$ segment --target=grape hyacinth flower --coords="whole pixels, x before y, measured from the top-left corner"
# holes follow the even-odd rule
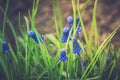
[[[40,39],[41,37],[40,41],[42,42],[44,39],[44,35],[42,34],[40,34]]]
[[[112,60],[110,56],[109,55],[106,59],[106,65],[110,65],[109,64],[111,61]]]
[[[40,37],[43,41],[44,39],[44,35],[42,34],[40,34]]]
[[[10,49],[7,42],[5,41],[3,41],[2,44],[2,52],[9,52],[10,50]]]
[[[77,39],[75,37],[73,40],[73,53],[77,55],[78,54],[79,54],[82,49],[77,41]]]
[[[72,26],[74,21],[72,16],[68,16],[67,21],[69,25],[70,29]]]
[[[68,61],[68,57],[66,55],[66,51],[67,50],[63,49],[61,50],[61,54],[59,58],[59,61],[63,61],[64,62]]]
[[[78,16],[76,19],[76,25],[75,23],[77,30],[76,34],[78,35],[81,31],[82,32],[81,28],[81,24],[79,24],[80,18]],[[74,20],[72,16],[68,16],[67,21],[69,25],[70,28],[70,30],[73,24]]]
[[[78,35],[81,31],[82,33],[81,27],[78,26],[77,29],[76,35],[77,34]]]
[[[36,35],[35,32],[31,31],[29,31],[28,34],[28,36],[34,39],[37,44],[38,42],[38,40]]]
[[[78,17],[77,16],[76,21],[77,33],[76,31],[77,36],[80,32],[82,32],[81,28],[81,24],[79,24],[80,18]]]
[[[65,27],[63,30],[63,34],[61,38],[61,40],[63,43],[67,42],[68,36],[69,36],[70,28],[69,27]]]
[[[29,31],[28,34],[28,36],[35,40],[35,41],[38,45],[38,40],[36,35],[35,32],[31,31]],[[44,37],[41,33],[40,35],[40,39],[41,37],[40,41],[41,43],[43,39],[44,41]]]
[[[108,61],[106,62],[110,62],[111,61],[111,57],[108,56],[106,60]]]
[[[63,36],[62,34],[61,41],[64,43],[66,43],[70,32],[72,26],[74,21],[72,16],[68,16],[67,21],[69,25],[69,27],[64,27],[63,32]],[[77,29],[76,33],[76,37],[80,32],[82,32],[81,28],[81,24],[79,24],[80,18],[78,16],[76,19],[76,24],[75,24]],[[72,33],[70,38],[71,40],[71,38],[73,34]],[[71,32],[73,33],[73,31]]]

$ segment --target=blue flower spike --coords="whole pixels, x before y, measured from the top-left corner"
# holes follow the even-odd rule
[[[40,37],[43,41],[44,39],[44,35],[42,34],[40,34]]]
[[[78,34],[83,31],[81,29],[81,24],[79,23],[80,19],[78,16],[76,19],[76,24],[77,30],[76,34]]]
[[[3,41],[2,44],[2,52],[9,52],[10,50],[10,49],[7,42],[5,41]]]
[[[63,36],[62,34],[61,40],[63,43],[67,42],[68,36],[69,36],[70,28],[68,27],[64,27],[63,32]]]
[[[61,50],[61,54],[59,58],[60,63],[61,61],[66,62],[68,61],[68,57],[66,55],[66,50],[64,49]]]
[[[40,39],[41,37],[40,41],[42,42],[44,39],[44,35],[42,34],[40,34]]]
[[[68,16],[67,21],[70,27],[72,27],[74,20],[72,16]]]
[[[106,65],[108,66],[110,63],[112,59],[109,55],[106,59]]]
[[[111,62],[112,59],[109,55],[106,59],[107,64]]]
[[[77,26],[77,32],[76,33],[77,35],[82,32],[81,27]]]
[[[77,39],[75,37],[73,40],[73,53],[77,55],[78,54],[80,53],[82,49],[77,41]]]
[[[106,60],[108,61],[106,62],[110,62],[111,61],[111,57],[109,55]]]
[[[35,32],[33,32],[32,30],[28,32],[28,36],[34,39],[37,44],[38,44],[38,40],[36,35]]]

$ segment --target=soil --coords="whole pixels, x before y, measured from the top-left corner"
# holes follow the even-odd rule
[[[120,1],[118,0],[99,0],[97,8],[97,25],[99,30],[101,41],[103,41],[108,35],[109,34],[114,30],[117,25],[120,25]],[[53,14],[53,9],[51,0],[40,0],[39,4],[39,8],[36,19],[36,28],[38,29],[39,33],[45,34],[48,33],[54,33],[55,31],[55,26]],[[8,14],[7,12],[8,17],[12,22],[16,31],[18,34],[19,36],[18,21],[18,14],[20,11],[21,15],[21,21],[24,27],[26,26],[25,23],[24,16],[28,16],[28,9],[29,11],[32,7],[32,0],[11,0],[9,1]],[[64,26],[68,26],[66,19],[68,16],[73,15],[72,4],[71,5],[71,0],[60,0],[60,2],[62,17]],[[82,15],[85,25],[85,27],[89,35],[89,30],[91,25],[92,15],[94,4],[93,6],[94,0],[92,0],[82,13]],[[120,28],[112,41],[115,46],[116,49],[120,48]],[[11,30],[10,29],[8,25],[6,28],[6,37],[8,37],[11,42],[14,43],[14,42]],[[4,10],[5,9],[5,5],[7,1],[5,0],[0,0],[0,8],[1,6]],[[0,10],[0,23],[4,22],[3,21],[4,16],[2,12]],[[81,0],[80,7],[82,6],[84,2]],[[2,24],[0,24],[0,29],[2,29]]]

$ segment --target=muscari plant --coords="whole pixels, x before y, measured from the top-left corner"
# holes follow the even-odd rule
[[[120,56],[119,54],[120,50],[116,51],[115,53],[113,46],[111,49],[111,44],[110,42],[120,26],[119,26],[101,43],[99,42],[99,38],[97,29],[96,14],[98,0],[95,0],[93,14],[93,16],[91,24],[90,35],[88,36],[85,29],[81,14],[84,9],[92,0],[87,0],[82,8],[79,7],[80,0],[77,0],[77,5],[74,0],[71,0],[73,9],[73,17],[71,16],[67,16],[69,17],[65,20],[68,22],[68,27],[63,28],[62,17],[60,9],[60,3],[61,2],[52,0],[54,16],[56,32],[56,37],[52,34],[47,34],[43,35],[38,33],[37,29],[35,27],[35,17],[37,13],[39,0],[34,1],[33,3],[33,7],[31,11],[29,11],[29,20],[27,16],[25,18],[26,24],[26,28],[21,24],[20,19],[20,13],[18,17],[19,28],[21,32],[21,36],[17,36],[14,27],[11,22],[7,16],[7,12],[9,1],[10,0],[7,0],[7,2],[5,10],[1,7],[0,8],[4,15],[3,28],[1,31],[0,40],[1,45],[0,48],[0,80],[120,80],[119,75],[120,75],[119,71],[120,69],[118,65],[119,65],[118,59]],[[12,30],[15,41],[16,48],[13,51],[12,46],[14,44],[9,44],[9,41],[6,40],[4,36],[5,36],[5,32],[6,24],[8,24]],[[83,35],[85,40],[84,43],[82,40],[80,36]],[[58,9],[58,14],[56,13],[56,9]],[[95,42],[93,45],[93,41]]]

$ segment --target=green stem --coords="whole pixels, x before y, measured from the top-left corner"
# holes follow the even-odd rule
[[[69,80],[69,77],[67,67],[67,62],[64,62],[66,70],[66,72],[67,80]]]

